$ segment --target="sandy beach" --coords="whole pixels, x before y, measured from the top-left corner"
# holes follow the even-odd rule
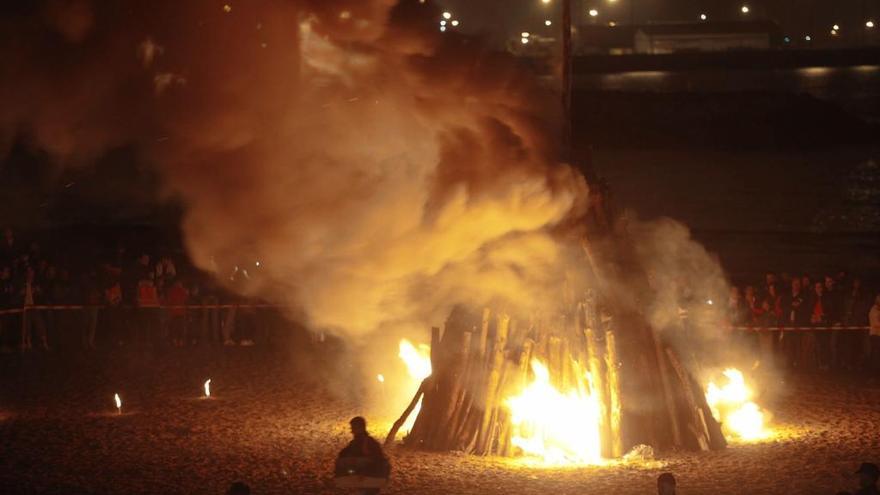
[[[111,354],[7,354],[0,357],[0,446],[0,485],[3,493],[77,494],[82,493],[223,493],[229,482],[240,479],[250,483],[254,493],[345,493],[334,488],[329,474],[335,454],[348,441],[347,419],[364,412],[362,390],[350,380],[355,369],[342,365],[333,351],[287,354],[252,348],[171,350],[160,357],[135,357],[122,352]],[[605,466],[545,468],[516,459],[482,458],[453,453],[416,452],[398,447],[389,452],[394,466],[392,482],[384,493],[407,494],[651,494],[657,474],[667,470],[677,474],[681,494],[770,493],[828,494],[855,487],[853,472],[861,461],[880,461],[880,385],[866,385],[859,376],[779,376],[780,394],[766,407],[773,412],[774,438],[751,444],[734,444],[724,451],[704,454],[666,453],[649,462],[612,462]],[[370,427],[375,437],[384,438],[388,418],[380,418]],[[199,399],[205,377],[212,378],[213,399]],[[117,391],[123,399],[123,415],[115,413],[111,398]]]

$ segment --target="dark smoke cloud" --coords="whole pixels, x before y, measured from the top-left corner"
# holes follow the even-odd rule
[[[571,250],[548,235],[548,229],[583,207],[587,185],[570,167],[557,163],[556,98],[522,75],[508,58],[485,51],[475,40],[442,35],[435,29],[440,12],[428,3],[382,1],[213,1],[91,2],[58,0],[9,9],[2,23],[9,36],[0,47],[4,63],[0,133],[5,144],[21,136],[65,166],[85,165],[113,147],[132,145],[163,173],[166,192],[185,204],[184,233],[193,261],[225,280],[230,266],[249,269],[250,279],[240,290],[269,296],[307,318],[315,326],[360,334],[384,326],[422,329],[459,302],[479,304],[499,301],[535,309],[550,304],[570,262]]]

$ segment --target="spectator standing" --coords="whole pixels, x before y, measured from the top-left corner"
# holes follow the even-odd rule
[[[49,348],[45,324],[40,310],[31,308],[41,302],[42,290],[37,281],[35,270],[31,267],[27,267],[25,274],[25,278],[19,293],[21,298],[23,310],[22,317],[22,322],[21,345],[22,350],[28,350],[32,349],[32,334],[35,329],[40,340],[42,346],[46,351]]]
[[[217,296],[217,289],[213,282],[206,277],[199,277],[199,280],[194,284],[193,297],[197,299],[204,307],[201,311],[201,331],[200,339],[206,344],[216,342],[222,343],[222,337],[220,331],[220,313],[219,308],[215,307],[220,303]]]
[[[657,491],[658,495],[676,495],[676,479],[672,473],[667,472],[660,475],[657,480]]]
[[[57,272],[56,267],[50,264],[45,260],[41,260],[37,275],[42,292],[41,304],[52,306],[58,303],[54,300]],[[47,335],[52,337],[53,342],[57,342],[56,338],[58,334],[57,323],[57,312],[53,309],[40,310],[43,311]]]
[[[0,266],[0,311],[13,309],[15,298],[15,288],[12,282],[11,266]],[[13,314],[0,314],[0,349],[4,352],[8,351],[13,344],[14,336],[13,330],[15,327],[16,316]]]
[[[160,300],[164,300],[167,292],[170,288],[177,276],[177,271],[173,260],[168,256],[164,256],[158,260],[153,268],[154,278],[154,282],[157,289]],[[159,309],[159,324],[162,335],[170,335],[169,319],[170,315],[165,307]]]
[[[21,250],[19,244],[16,239],[14,232],[11,228],[5,228],[2,241],[0,244],[0,264],[11,267],[14,262],[18,259],[21,254]]]
[[[156,263],[155,270],[155,278],[157,287],[161,289],[170,288],[175,280],[177,279],[177,270],[174,261],[168,256],[164,256]]]
[[[728,300],[727,309],[729,322],[733,326],[741,326],[746,324],[748,319],[747,310],[743,301],[739,287],[734,286],[730,288]]]
[[[776,289],[776,283],[773,282],[766,286],[766,291],[760,305],[760,330],[758,339],[761,358],[765,363],[772,363],[774,360],[776,343],[780,340],[781,333],[778,329],[782,321],[782,317],[781,298]]]
[[[816,281],[813,286],[813,293],[811,294],[810,309],[810,322],[813,327],[826,327],[830,325],[829,315],[832,304],[825,292],[825,283]],[[830,364],[831,352],[830,353],[831,339],[829,333],[826,329],[811,332],[814,343],[815,356],[814,359],[820,369],[827,370]]]
[[[160,301],[157,289],[153,280],[153,273],[149,271],[141,272],[144,277],[138,282],[137,297],[138,322],[137,329],[139,334],[136,340],[143,344],[150,342],[154,348],[158,348],[163,337],[160,327],[159,310],[160,312]]]
[[[125,345],[131,338],[131,333],[126,329],[125,324],[126,320],[123,306],[123,298],[122,285],[117,277],[110,277],[104,291],[104,297],[105,307],[104,314],[106,317],[106,329],[112,342],[119,346]]]
[[[841,323],[845,326],[868,326],[868,315],[872,302],[868,294],[864,289],[860,277],[855,277],[850,280],[850,286],[844,291],[841,300]],[[869,339],[870,332],[849,330],[841,332],[841,358],[846,368],[853,368],[864,364],[867,359],[867,355],[870,348]]]
[[[784,326],[791,327],[799,327],[806,326],[809,322],[808,309],[809,307],[806,301],[806,294],[802,287],[800,278],[795,277],[791,281],[790,289],[781,298],[780,304],[783,312]],[[781,334],[782,343],[788,363],[790,367],[797,367],[800,362],[802,341],[801,334],[797,331],[788,331]]]
[[[875,463],[862,463],[860,467],[856,472],[859,476],[859,490],[855,491],[855,495],[880,495],[877,484],[880,477],[880,469]]]
[[[871,308],[869,313],[870,335],[870,363],[875,375],[880,371],[880,294],[876,294],[874,305]]]
[[[187,313],[186,308],[182,308],[177,306],[185,306],[188,301],[189,294],[182,281],[177,278],[167,290],[164,301],[165,305],[174,307],[168,309],[169,320],[168,321],[170,338],[172,343],[175,347],[183,347],[187,342],[190,337],[187,334],[187,327],[186,323]]]
[[[99,307],[102,302],[102,295],[99,286],[95,270],[90,270],[85,276],[82,286],[83,288],[83,301],[85,305],[84,313],[85,317],[82,342],[84,348],[92,350],[96,348],[95,341],[99,312]]]
[[[828,326],[839,326],[842,319],[843,293],[838,289],[837,280],[833,275],[826,275],[824,278],[824,303],[826,314],[826,319]],[[840,330],[827,330],[824,334],[828,343],[828,365],[832,368],[837,368],[842,364],[840,358],[841,357],[842,337]]]

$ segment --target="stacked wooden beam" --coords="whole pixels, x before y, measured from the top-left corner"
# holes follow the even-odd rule
[[[627,325],[615,327],[613,318],[600,315],[594,303],[587,298],[568,314],[552,318],[512,319],[509,315],[485,309],[478,315],[457,308],[450,316],[442,333],[439,328],[432,329],[431,349],[432,375],[424,380],[412,401],[386,437],[386,445],[393,443],[400,428],[420,400],[422,405],[412,429],[404,439],[405,445],[428,450],[455,450],[480,455],[515,455],[521,452],[512,441],[514,430],[506,400],[522,391],[534,379],[530,364],[536,359],[547,367],[554,387],[563,392],[578,388],[601,399],[600,430],[602,456],[609,458],[619,457],[636,444],[649,444],[660,450],[678,448],[700,450],[723,448],[726,442],[706,403],[702,391],[674,350],[636,315],[625,315],[617,321]]]

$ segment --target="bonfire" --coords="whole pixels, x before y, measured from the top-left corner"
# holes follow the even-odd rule
[[[727,442],[712,407],[684,361],[662,337],[635,315],[622,314],[619,327],[608,314],[602,314],[588,298],[569,313],[552,320],[518,321],[503,313],[493,313],[489,308],[476,315],[460,309],[453,312],[442,331],[433,327],[430,348],[420,350],[407,341],[401,344],[401,355],[410,370],[419,369],[423,378],[416,394],[386,437],[386,445],[393,444],[399,430],[408,431],[403,440],[406,446],[430,450],[455,450],[478,455],[533,456],[548,464],[600,464],[606,459],[621,457],[628,449],[645,443],[659,450],[705,450],[725,448]]]

